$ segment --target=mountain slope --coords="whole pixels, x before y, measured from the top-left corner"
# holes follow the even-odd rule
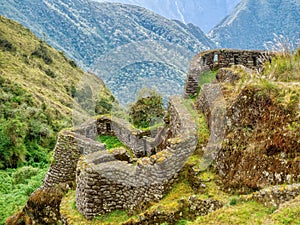
[[[201,0],[155,0],[151,1],[145,0],[109,0],[111,2],[117,2],[136,5],[149,9],[167,18],[180,20],[181,22],[188,23],[192,23],[200,27],[203,31],[207,32],[209,31],[226,16],[231,13],[233,9],[241,0],[213,0],[209,1]],[[96,1],[103,2],[108,0],[96,0]]]
[[[15,167],[25,162],[30,163],[47,161],[47,151],[51,151],[54,146],[57,132],[64,128],[85,120],[90,115],[103,112],[104,113],[109,109],[104,103],[113,106],[112,101],[113,97],[101,80],[94,75],[83,72],[74,62],[68,59],[61,53],[52,48],[32,34],[30,31],[17,23],[0,16],[0,141],[0,168]],[[87,90],[91,90],[92,93],[88,94]]]
[[[124,104],[135,99],[136,90],[144,86],[151,86],[158,83],[167,84],[167,88],[158,88],[166,96],[173,94],[181,94],[188,62],[194,54],[202,50],[215,47],[214,45],[199,28],[192,25],[186,25],[177,21],[171,21],[140,7],[110,3],[101,3],[84,0],[65,1],[59,0],[27,0],[23,1],[9,0],[1,3],[0,13],[19,21],[48,42],[67,53],[72,58],[88,69],[96,72],[98,76],[102,77],[114,94]],[[164,66],[152,67],[159,64]],[[134,86],[134,90],[127,88]],[[122,77],[125,72],[126,79]],[[153,74],[150,78],[147,74]],[[127,71],[132,71],[128,75]]]
[[[243,0],[235,9],[233,13],[227,17],[210,32],[209,35],[214,41],[218,43],[220,47],[228,48],[251,49],[264,49],[264,43],[271,41],[273,42],[274,34],[279,35],[281,34],[291,40],[296,45],[297,41],[300,37],[300,4],[299,0]]]

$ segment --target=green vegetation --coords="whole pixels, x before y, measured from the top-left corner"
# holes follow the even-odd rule
[[[284,204],[277,210],[266,219],[266,223],[264,224],[273,225],[277,225],[288,224],[293,225],[300,224],[300,197],[296,197],[295,199],[289,202]]]
[[[207,71],[202,73],[199,78],[199,83],[198,88],[197,95],[199,94],[202,86],[203,85],[207,83],[211,83],[216,78],[217,70],[213,70],[215,71]]]
[[[184,102],[185,107],[186,107],[189,112],[193,117],[195,119],[198,131],[198,144],[197,148],[198,150],[201,149],[208,141],[210,133],[209,135],[209,133],[208,124],[206,120],[206,118],[204,114],[198,111],[194,110],[193,105],[194,104],[193,99],[185,99]],[[200,151],[196,151],[198,152]]]
[[[142,88],[142,93],[140,93],[138,98],[136,102],[130,106],[129,111],[129,120],[132,124],[138,128],[147,128],[156,124],[156,123],[161,121],[164,115],[163,102],[162,97],[154,91],[152,90],[143,90]]]
[[[280,54],[280,53],[275,57],[273,58],[271,63],[268,62],[265,66],[265,71],[264,69],[263,75],[269,79],[275,81],[289,82],[298,81],[300,80],[300,48],[299,48],[292,54],[289,52],[284,54]]]
[[[73,61],[66,58],[63,53],[57,51],[36,37],[27,29],[17,23],[0,16],[0,223],[2,224],[5,218],[21,209],[27,201],[29,195],[38,187],[42,185],[42,181],[49,165],[49,160],[56,141],[57,134],[62,129],[85,120],[92,114],[106,112],[108,108],[116,105],[113,97],[102,81],[92,74],[86,73],[79,69]],[[90,87],[92,95],[77,101],[78,92],[82,91],[85,87]],[[93,108],[85,108],[86,102],[92,98]]]
[[[253,201],[248,202],[238,202],[234,205],[226,206],[212,213],[202,217],[198,217],[196,221],[187,224],[205,224],[210,225],[208,224],[215,225],[229,225],[248,224],[250,225],[255,224],[261,224],[266,218],[269,215],[273,212],[274,209],[263,206],[263,205]]]
[[[0,224],[4,224],[6,218],[17,212],[21,210],[26,203],[31,193],[35,191],[39,187],[41,186],[44,177],[48,169],[49,168],[35,168],[31,166],[27,166],[16,169],[12,169],[0,170]]]
[[[134,218],[134,216],[130,217],[125,211],[120,211],[118,210],[108,214],[95,217],[93,220],[86,220],[82,214],[80,214],[76,208],[75,197],[75,191],[71,191],[62,199],[61,210],[62,214],[73,224],[82,225],[95,225],[99,224],[104,225],[116,225],[128,220],[130,218]]]
[[[103,135],[105,136],[100,136],[96,139],[102,143],[106,144],[106,148],[109,149],[107,150],[121,147],[125,147],[124,145],[117,137],[108,135]]]
[[[24,165],[47,164],[49,153],[53,148],[55,144],[57,132],[66,127],[72,126],[72,123],[79,123],[85,120],[88,116],[97,113],[107,112],[111,108],[114,103],[114,99],[101,80],[90,74],[85,73],[77,67],[61,53],[52,48],[36,37],[27,29],[16,23],[1,16],[0,21],[0,112],[0,168],[15,168]],[[88,92],[89,95],[85,96],[79,94]]]
[[[34,99],[31,94],[30,94],[17,84],[15,84],[8,79],[0,78],[0,147],[0,168],[15,168],[22,165],[27,164],[33,165],[37,163],[41,163],[48,164],[48,154],[52,149],[55,143],[55,133],[64,127],[64,125],[54,120],[49,110],[45,108],[37,108],[34,103]]]

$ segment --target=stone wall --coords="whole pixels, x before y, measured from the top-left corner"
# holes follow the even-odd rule
[[[98,133],[104,135],[113,135],[117,137],[122,143],[132,150],[136,157],[151,156],[154,152],[154,148],[159,145],[161,141],[164,137],[166,135],[166,131],[165,127],[161,127],[151,131],[143,131],[135,128],[126,120],[110,116],[110,117],[103,116],[97,119],[97,125]]]
[[[95,141],[79,134],[75,131],[63,130],[59,135],[54,152],[54,160],[51,164],[50,168],[45,177],[44,182],[44,187],[50,187],[60,183],[63,183],[75,181],[75,173],[78,160],[81,155],[86,155],[90,153],[98,151],[102,151],[106,149],[104,144]]]
[[[60,183],[73,182],[75,181],[75,173],[78,160],[81,155],[87,155],[94,152],[105,151],[107,146],[95,140],[98,135],[114,135],[128,147],[132,150],[136,157],[147,155],[150,156],[153,151],[154,147],[158,145],[158,139],[161,139],[165,134],[165,132],[160,132],[155,138],[148,137],[149,133],[141,131],[132,127],[127,121],[113,117],[107,117],[103,116],[92,120],[91,120],[78,127],[71,129],[62,131],[59,135],[54,152],[54,160],[50,167],[50,168],[44,179],[44,186],[49,187]]]
[[[222,68],[230,67],[234,65],[242,65],[251,69],[261,69],[262,63],[267,60],[271,60],[270,54],[264,51],[255,51],[237,50],[219,49],[217,50],[213,50],[202,52],[195,56],[191,62],[187,76],[187,80],[185,86],[184,97],[195,96],[197,93],[199,85],[199,79],[202,73],[206,71],[219,69]]]
[[[254,200],[264,204],[264,205],[269,206],[278,207],[282,204],[295,198],[300,195],[300,184],[298,183],[296,184],[288,185],[274,186],[266,188],[248,195],[242,197],[242,199],[247,200],[247,201]]]
[[[76,192],[76,199],[77,209],[87,218],[91,218],[97,215],[109,212],[117,209],[136,210],[142,209],[149,202],[161,199],[166,190],[168,190],[171,185],[176,179],[177,175],[184,165],[186,160],[195,150],[197,143],[197,132],[194,118],[189,114],[180,97],[173,97],[169,102],[170,128],[171,137],[168,141],[167,148],[149,157],[144,157],[138,160],[136,164],[131,164],[126,161],[117,160],[103,152],[97,152],[82,158],[78,164],[76,174],[76,181],[77,185]],[[111,127],[114,134],[127,144],[132,142],[122,138],[133,133],[123,128],[121,130],[116,128],[118,123],[112,122]],[[103,131],[103,123],[99,129]]]

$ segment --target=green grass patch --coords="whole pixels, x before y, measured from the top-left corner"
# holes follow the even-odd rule
[[[300,197],[298,197],[293,200],[284,204],[281,207],[268,217],[267,222],[264,224],[280,225],[284,224],[295,225],[297,224],[298,225],[300,224]]]
[[[79,213],[75,206],[75,191],[70,191],[63,199],[61,205],[61,211],[63,216],[67,218],[70,223],[70,224],[85,225],[116,225],[126,221],[130,219],[131,218],[136,218],[133,216],[129,216],[126,211],[124,211],[118,210],[108,214],[96,216],[94,219],[90,220],[85,219],[83,215]]]
[[[142,131],[149,131],[156,130],[156,129],[161,127],[165,124],[161,122],[159,123],[157,123],[151,126],[144,128],[142,128],[136,127],[132,125],[133,127]]]
[[[178,183],[174,185],[172,189],[168,192],[160,202],[156,203],[155,203],[150,207],[148,211],[157,210],[167,212],[173,212],[177,210],[179,205],[179,203],[178,201],[183,198],[187,198],[192,195],[194,194],[194,193],[190,185],[187,180],[183,180]]]
[[[210,83],[214,80],[216,79],[217,70],[213,70],[215,71],[206,71],[200,74],[199,79],[199,84],[198,88],[197,95],[199,95],[202,85],[207,84],[205,83]]]
[[[109,135],[103,135],[105,136],[100,136],[96,139],[100,142],[106,144],[106,148],[109,149],[107,150],[121,147],[125,147],[125,146],[117,137]]]
[[[193,222],[187,224],[193,224],[220,225],[230,225],[247,224],[251,225],[254,224],[262,224],[266,217],[267,216],[272,213],[272,209],[264,206],[262,204],[252,201],[248,202],[238,202],[233,206],[226,206],[212,213],[205,216],[199,217]]]
[[[111,213],[99,216],[96,217],[95,220],[99,220],[104,224],[118,224],[122,222],[126,221],[131,218],[130,217],[127,213],[126,211],[124,211],[118,210]]]

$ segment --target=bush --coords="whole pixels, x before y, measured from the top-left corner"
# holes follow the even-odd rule
[[[72,60],[70,60],[68,61],[70,65],[74,68],[77,68],[77,64]]]
[[[109,102],[107,99],[103,98],[101,100],[96,103],[95,113],[96,112],[98,114],[105,114],[110,112],[112,108],[112,104],[110,103]]]
[[[146,94],[148,96],[144,97],[141,95],[139,96],[137,101],[132,105],[130,106],[129,111],[129,119],[131,123],[135,126],[139,128],[147,128],[155,124],[150,124],[157,120],[157,118],[163,118],[164,114],[163,101],[161,96],[159,95],[154,91],[148,91],[147,89]]]
[[[36,49],[35,50],[31,55],[43,59],[43,61],[47,64],[51,64],[53,61],[47,49],[42,42],[41,42],[39,47]]]
[[[48,164],[48,152],[55,146],[56,132],[67,125],[61,126],[55,118],[47,108],[45,104],[37,105],[33,102],[32,96],[27,93],[23,88],[3,78],[0,78],[0,168],[15,168],[22,165],[34,165],[38,163]]]
[[[16,49],[13,45],[13,44],[8,41],[7,40],[2,38],[1,36],[0,38],[0,49],[2,49],[6,51],[15,51]]]
[[[33,176],[37,174],[39,169],[38,168],[34,168],[31,166],[26,166],[19,168],[17,171],[12,174],[12,175],[13,184],[25,184],[27,183],[26,180],[31,178]]]
[[[7,217],[8,217],[17,212],[21,210],[26,203],[31,193],[36,189],[41,186],[44,177],[48,169],[44,168],[22,167],[24,168],[14,169],[0,170],[0,224],[4,224]]]
[[[46,75],[52,78],[55,78],[56,76],[54,72],[50,69],[46,69],[48,70],[45,70]]]

